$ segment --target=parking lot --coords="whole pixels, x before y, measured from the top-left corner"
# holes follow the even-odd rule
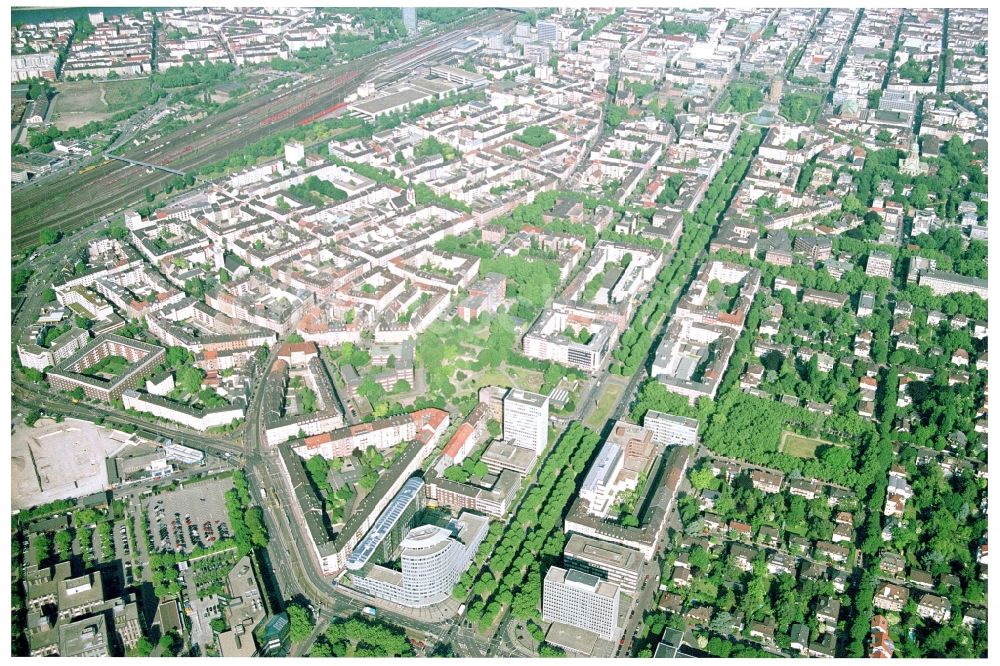
[[[159,551],[170,551],[178,553],[190,553],[198,546],[209,547],[218,540],[231,536],[228,516],[226,511],[224,495],[232,486],[232,479],[227,477],[203,481],[170,492],[146,498],[144,509],[148,511],[153,548]]]
[[[115,521],[113,526],[112,535],[116,556],[123,564],[124,585],[133,585],[135,582],[135,572],[133,568],[133,550],[127,533],[126,520]]]

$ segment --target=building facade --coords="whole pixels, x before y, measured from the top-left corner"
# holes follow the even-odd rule
[[[618,585],[610,583],[590,574],[558,567],[550,567],[544,580],[542,607],[542,619],[546,622],[558,622],[583,629],[596,634],[606,640],[613,640],[619,631],[618,620],[621,590]]]
[[[639,551],[617,544],[574,533],[570,537],[563,554],[565,567],[593,575],[619,586],[623,592],[633,595],[638,588],[639,579],[644,559]]]
[[[504,415],[503,424],[504,439],[513,442],[518,446],[533,450],[539,456],[547,446],[549,403],[548,397],[514,388],[503,400]]]
[[[677,444],[691,446],[697,444],[697,438],[699,426],[699,421],[695,419],[663,413],[653,410],[646,412],[643,422],[643,426],[652,432],[652,441],[662,444]]]

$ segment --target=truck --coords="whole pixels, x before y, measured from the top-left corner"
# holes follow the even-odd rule
[[[457,615],[459,616],[463,615],[466,609],[466,608],[465,604],[463,604],[458,608]]]
[[[362,609],[362,613],[363,613],[371,617],[375,617],[377,613],[376,609],[370,606],[366,606]]]

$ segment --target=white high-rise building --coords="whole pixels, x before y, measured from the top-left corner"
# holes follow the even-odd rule
[[[503,435],[505,440],[511,441],[517,446],[533,450],[537,455],[541,455],[547,444],[548,434],[549,397],[513,388],[504,399]]]
[[[619,586],[587,573],[573,570],[568,571],[559,567],[550,567],[544,581],[542,607],[542,619],[546,622],[559,622],[595,633],[605,640],[614,640],[619,630],[618,623],[621,590]]]
[[[538,40],[550,44],[555,44],[559,38],[559,24],[553,21],[538,21],[536,25],[537,30]]]
[[[475,556],[488,531],[489,519],[466,511],[446,527],[428,524],[417,526],[407,532],[398,549],[399,567],[395,568],[367,563],[351,577],[351,586],[369,594],[407,607],[418,608],[438,603],[450,597],[452,590]]]
[[[408,35],[414,35],[417,31],[417,22],[416,7],[404,7],[402,10],[403,23]]]
[[[697,444],[697,435],[699,427],[699,420],[650,410],[644,416],[643,426],[651,431],[653,440],[660,444],[677,444],[691,446]]]
[[[284,148],[285,154],[285,160],[288,165],[291,166],[297,165],[300,161],[304,159],[305,153],[305,148],[304,144],[298,141],[292,141],[285,144]]]
[[[892,278],[892,257],[888,253],[879,251],[873,251],[868,258],[866,268],[866,274],[870,276]]]
[[[499,50],[503,48],[504,38],[502,31],[493,30],[485,33],[483,36],[485,48],[490,49]]]

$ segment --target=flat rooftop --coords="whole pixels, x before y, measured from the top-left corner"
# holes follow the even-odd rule
[[[600,637],[596,633],[559,622],[553,622],[544,638],[548,643],[585,656],[593,656],[595,648]]]
[[[508,393],[505,399],[512,402],[530,405],[537,408],[542,408],[549,398],[542,395],[515,388]]]
[[[429,99],[433,96],[429,92],[424,92],[411,88],[405,88],[400,91],[370,100],[354,104],[353,107],[364,113],[374,115],[382,113],[395,108],[410,104],[416,103],[425,99]]]
[[[82,497],[104,490],[108,480],[105,459],[129,446],[129,436],[82,420],[68,419],[58,424],[46,419],[38,422],[35,427],[18,427],[11,440],[11,501],[13,509],[22,509],[62,499]]]
[[[644,561],[642,555],[639,551],[617,544],[603,541],[579,534],[572,533],[564,551],[564,555],[587,561],[599,566],[625,570],[639,572]]]
[[[424,487],[424,481],[418,477],[413,477],[406,481],[401,489],[378,518],[367,534],[357,546],[347,560],[347,568],[351,570],[359,570],[367,563],[371,556],[396,524],[406,509],[417,497]]]

